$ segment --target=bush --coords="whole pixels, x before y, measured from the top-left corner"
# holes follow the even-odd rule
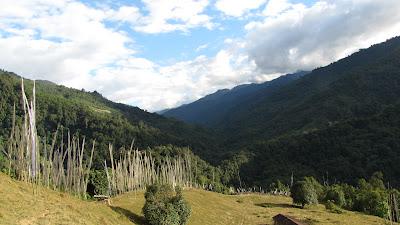
[[[318,201],[323,201],[324,197],[324,187],[313,177],[304,177],[304,181],[305,181],[313,187],[317,195],[318,199]]]
[[[388,211],[389,207],[387,202],[388,196],[386,192],[381,190],[373,189],[362,189],[357,195],[355,205],[355,210],[367,213],[368,214],[378,216],[384,218],[388,215]]]
[[[293,203],[297,204],[301,204],[301,205],[303,209],[306,204],[317,204],[318,202],[318,197],[313,185],[309,182],[305,181],[299,181],[295,183],[291,189],[291,196],[293,199]]]
[[[89,181],[87,190],[88,194],[92,196],[97,195],[107,195],[108,193],[108,183],[107,176],[104,170],[91,170],[90,173],[89,177]]]
[[[344,208],[349,210],[353,210],[354,209],[354,205],[356,201],[356,192],[357,192],[356,188],[350,185],[346,184],[342,184],[341,187],[342,190],[344,194],[345,200]]]
[[[179,225],[186,224],[191,213],[190,205],[184,200],[181,189],[177,186],[175,193],[171,185],[152,185],[147,188],[145,195],[146,202],[143,208],[143,213],[148,223],[152,225]]]
[[[340,185],[333,185],[327,189],[324,200],[327,202],[329,201],[340,207],[342,207],[344,206],[346,202],[344,193]]]
[[[331,212],[339,214],[343,213],[343,210],[339,207],[333,202],[329,200],[325,203],[325,205],[326,209],[330,211]]]
[[[274,190],[281,191],[289,191],[289,187],[285,185],[278,179],[277,181],[272,183],[271,185],[270,183],[269,190],[272,191],[276,191]]]

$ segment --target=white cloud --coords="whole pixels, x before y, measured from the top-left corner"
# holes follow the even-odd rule
[[[110,19],[118,21],[127,22],[133,24],[137,24],[141,18],[142,16],[139,9],[137,7],[133,6],[122,6],[116,11],[111,12],[111,14]]]
[[[248,31],[246,40],[249,57],[254,59],[259,69],[266,73],[284,73],[302,69],[310,70],[316,67],[325,65],[344,57],[361,48],[365,48],[375,43],[382,42],[389,38],[400,34],[400,2],[396,0],[377,1],[373,0],[332,0],[320,1],[309,7],[299,4],[291,4],[286,1],[279,1],[271,0],[264,11],[266,15],[262,21],[248,23],[246,27]]]
[[[208,44],[204,44],[199,46],[194,50],[197,52],[199,52],[207,48],[208,48]]]
[[[215,57],[200,56],[194,59],[165,66],[161,66],[147,59],[135,56],[135,51],[126,46],[134,41],[125,33],[114,28],[110,28],[105,25],[105,21],[109,20],[133,23],[141,23],[144,16],[138,15],[138,9],[132,6],[123,6],[115,10],[104,8],[93,8],[76,1],[21,1],[14,5],[12,9],[0,9],[0,20],[1,30],[7,34],[0,36],[0,67],[34,79],[44,79],[81,89],[96,90],[112,100],[135,105],[151,111],[172,107],[194,100],[221,88],[232,87],[237,84],[259,79],[258,73],[254,73],[255,65],[247,62],[247,56],[242,53],[233,40],[225,50],[221,50]],[[193,5],[187,1],[188,5],[183,5],[179,8],[172,8],[167,2],[166,11],[159,12],[155,9],[150,10],[148,27],[149,31],[160,32],[155,27],[159,26],[163,29],[170,26],[164,24],[171,18],[179,18],[189,25],[181,25],[180,29],[184,30],[193,25],[197,25],[201,19],[192,16],[199,12],[207,5],[207,1],[201,1]],[[204,45],[199,48],[204,49],[208,45]],[[169,14],[172,9],[173,13]]]
[[[0,60],[1,66],[12,71],[35,78],[48,79],[57,82],[62,82],[79,77],[92,71],[109,65],[120,59],[128,57],[135,52],[124,45],[132,41],[123,33],[106,28],[102,21],[107,17],[106,12],[88,7],[81,3],[74,1],[51,1],[40,0],[36,1],[17,1],[9,8],[0,8],[0,25],[6,34],[0,40],[1,55]]]
[[[98,90],[106,96],[115,101],[137,105],[145,109],[153,111],[174,107],[195,100],[220,89],[233,87],[240,83],[254,82],[270,78],[256,72],[256,68],[254,64],[248,62],[248,57],[240,53],[228,50],[222,50],[214,57],[200,56],[192,60],[180,62],[167,66],[161,66],[145,59],[135,58],[119,62],[118,67],[112,68],[102,68],[96,72],[96,76],[92,77],[88,75],[69,82],[68,86],[76,86],[80,87],[83,81],[86,80],[85,90]]]
[[[263,13],[266,16],[276,16],[280,14],[286,10],[292,7],[293,5],[288,2],[288,0],[269,0],[269,1],[264,10]]]
[[[218,0],[215,5],[217,9],[221,11],[225,14],[229,16],[240,17],[250,10],[259,8],[261,6],[267,1],[265,0],[245,0],[247,1],[239,0]]]
[[[212,29],[214,25],[211,21],[211,17],[205,14],[204,12],[209,3],[208,0],[167,0],[169,1],[161,0],[143,0],[148,15],[142,17],[140,23],[134,23],[133,26],[136,31],[147,33],[161,33],[175,31],[177,30],[186,32],[189,29],[197,27],[205,27],[209,29]]]

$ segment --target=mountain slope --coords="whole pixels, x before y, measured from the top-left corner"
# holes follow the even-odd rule
[[[400,36],[363,50],[330,65],[320,68],[270,92],[262,98],[255,98],[232,107],[222,121],[214,126],[225,135],[224,146],[232,152],[246,152],[249,159],[248,163],[243,163],[240,174],[244,183],[249,186],[256,185],[265,186],[279,179],[289,184],[292,172],[296,178],[312,175],[321,180],[329,178],[331,182],[346,182],[355,184],[358,178],[366,178],[376,171],[382,171],[391,185],[399,186],[398,178],[400,174],[397,164],[400,164],[400,133],[398,128],[400,119]]]
[[[175,118],[189,123],[205,125],[206,126],[215,126],[221,123],[224,119],[230,113],[232,109],[250,101],[255,102],[259,101],[278,89],[301,77],[308,72],[298,72],[298,73],[282,76],[274,80],[258,84],[248,84],[237,86],[230,90],[226,89],[220,90],[212,94],[206,96],[192,103],[162,112],[162,115]]]
[[[222,124],[219,124],[219,129],[223,130],[230,137],[227,141],[231,146],[242,147],[255,141],[268,139],[282,135],[292,134],[323,127],[332,122],[357,117],[370,116],[380,112],[387,106],[398,102],[400,95],[400,36],[358,52],[326,67],[317,69],[297,80],[277,90],[259,102],[254,102],[234,108]]]
[[[250,185],[267,185],[277,179],[290,184],[291,174],[298,178],[305,176],[313,176],[331,183],[341,182],[356,184],[359,178],[367,178],[377,171],[382,171],[387,182],[394,187],[399,187],[400,168],[398,166],[400,162],[400,104],[386,108],[382,113],[367,118],[346,120],[332,124],[325,128],[301,134],[286,136],[267,141],[259,141],[248,146],[248,150],[253,154],[250,161],[242,167],[241,172],[243,176],[243,181]]]
[[[77,133],[89,140],[96,140],[95,166],[102,169],[102,163],[107,157],[108,143],[112,143],[116,150],[123,146],[129,146],[134,139],[136,147],[143,148],[171,144],[176,146],[189,147],[200,156],[212,158],[212,153],[217,152],[217,134],[197,126],[189,125],[179,121],[144,111],[139,108],[109,101],[96,92],[87,92],[65,87],[46,81],[37,81],[36,85],[37,101],[37,116],[38,132],[41,137],[46,137],[49,141],[59,125],[67,129],[73,134]],[[12,73],[0,71],[0,128],[0,146],[7,140],[12,124],[13,105],[16,104],[18,121],[22,115],[20,83],[20,77]],[[27,94],[31,93],[32,81],[25,80]]]

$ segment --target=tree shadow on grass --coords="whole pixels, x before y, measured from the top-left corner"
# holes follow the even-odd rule
[[[255,203],[257,204],[253,204],[260,207],[269,208],[301,208],[301,207],[296,205],[284,203]]]
[[[112,210],[125,216],[130,220],[136,224],[142,225],[146,225],[147,224],[145,218],[142,216],[136,214],[126,209],[120,207],[110,206],[110,207]]]

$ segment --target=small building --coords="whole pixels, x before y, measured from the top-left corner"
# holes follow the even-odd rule
[[[273,217],[274,225],[304,225],[304,224],[292,218],[282,214],[279,214]]]

